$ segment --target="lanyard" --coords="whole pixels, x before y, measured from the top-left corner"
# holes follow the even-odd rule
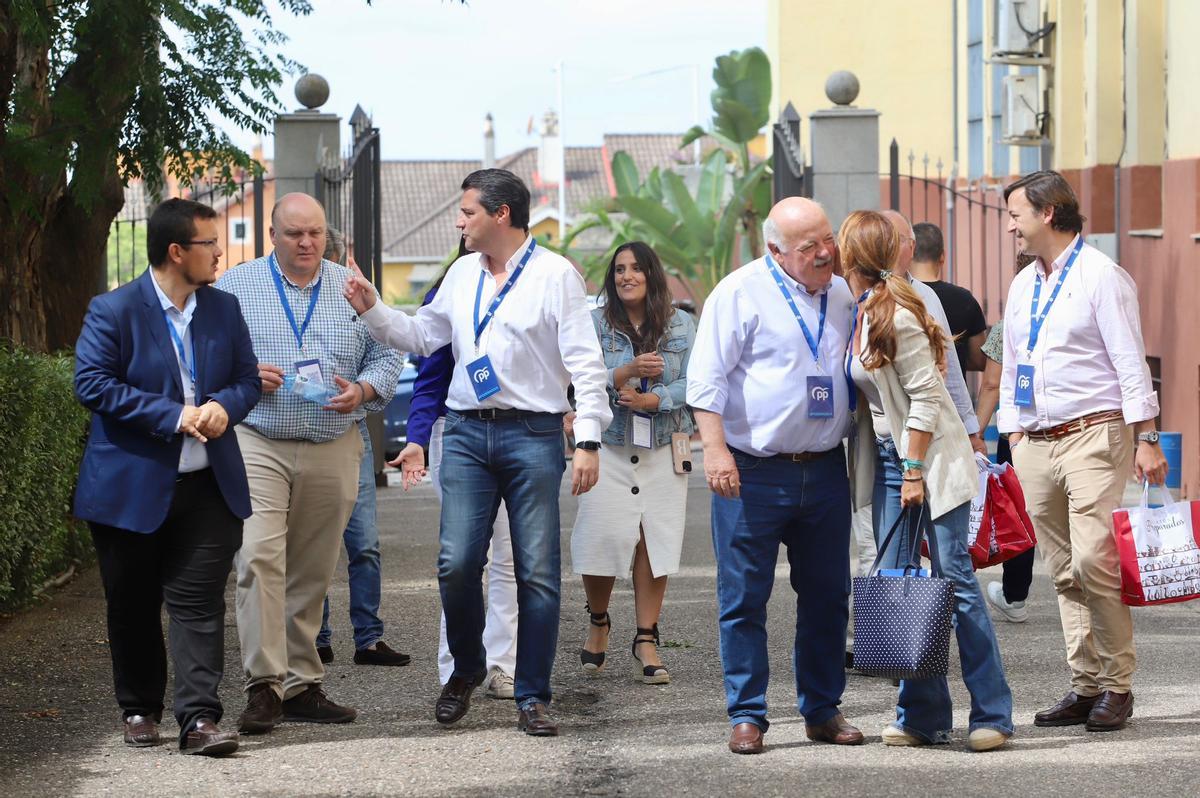
[[[1083,237],[1079,235],[1068,260],[1045,306],[1039,315],[1038,306],[1042,284],[1041,272],[1035,269],[1035,286],[1032,298],[1029,341],[1027,349],[1031,355],[1037,343],[1041,329],[1083,245]]]
[[[855,334],[857,325],[858,307],[868,298],[871,292],[867,290],[857,300],[852,315],[852,324],[848,340],[845,372],[849,393],[849,408],[851,412],[856,412],[857,388],[852,378],[851,371]]]
[[[196,367],[195,338],[193,335],[191,343],[192,355],[191,362],[189,363],[186,355],[183,340],[171,319],[170,320],[166,307],[162,311],[166,325],[175,345],[180,361],[188,371],[191,381],[191,385],[194,392],[197,380]]]
[[[274,251],[269,258],[271,269],[270,269],[283,310],[295,336],[299,349],[303,349],[303,336],[311,320],[319,296],[321,281],[320,275],[312,287],[312,292],[309,304],[303,323],[299,327],[285,292],[282,280]]]
[[[493,300],[481,321],[479,314],[479,305],[485,280],[486,272],[481,270],[473,309],[475,328],[475,347],[478,352],[479,342],[483,332],[505,298],[517,281],[530,258],[536,246],[536,240],[531,240],[529,246],[520,261]]]
[[[815,361],[820,362],[819,348],[823,335],[825,324],[828,299],[828,292],[822,293],[819,317],[819,327],[816,339],[814,340],[809,329],[801,316],[790,292],[785,284],[777,266],[769,254],[765,256],[767,264],[777,285],[799,324]]]

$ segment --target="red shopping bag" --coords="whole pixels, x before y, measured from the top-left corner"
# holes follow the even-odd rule
[[[1131,508],[1121,508],[1113,512],[1113,527],[1120,559],[1122,603],[1132,606],[1144,606],[1180,602],[1200,597],[1200,501],[1172,502],[1169,494],[1163,489],[1167,501],[1160,507],[1148,507],[1148,485],[1144,485],[1141,505]]]
[[[1037,544],[1032,522],[1026,511],[1024,495],[1015,470],[1008,464],[993,464],[981,456],[976,456],[980,472],[980,494],[972,503],[972,508],[969,550],[976,570],[996,565],[1027,551]]]

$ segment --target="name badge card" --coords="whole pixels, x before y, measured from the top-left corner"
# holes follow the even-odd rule
[[[1035,367],[1031,364],[1018,365],[1015,386],[1014,405],[1018,407],[1031,407],[1034,403],[1033,387]]]
[[[652,432],[653,424],[650,416],[639,413],[633,413],[631,416],[632,428],[632,444],[637,447],[649,449],[653,447]]]
[[[465,368],[477,398],[481,402],[487,398],[500,392],[501,388],[497,376],[488,356],[484,355],[470,363],[466,364]]]
[[[831,377],[824,375],[807,376],[808,406],[808,418],[830,418],[834,416],[833,395],[833,383]]]
[[[294,365],[299,380],[323,386],[324,382],[319,359],[305,359],[307,360],[296,361]]]

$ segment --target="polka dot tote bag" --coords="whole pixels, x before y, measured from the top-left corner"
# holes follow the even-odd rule
[[[947,673],[954,600],[953,581],[942,577],[935,538],[925,504],[904,509],[884,539],[868,576],[853,578],[854,647],[853,654],[854,668],[869,675],[902,679],[943,676]],[[879,565],[896,533],[903,527],[908,545],[901,553],[908,553],[908,563],[902,568],[880,570]],[[931,550],[932,575],[919,566],[922,537],[928,539]]]

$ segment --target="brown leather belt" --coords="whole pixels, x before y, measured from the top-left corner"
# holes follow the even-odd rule
[[[1073,420],[1044,430],[1032,431],[1024,433],[1031,439],[1047,441],[1059,439],[1074,434],[1082,432],[1092,426],[1116,420],[1123,420],[1123,413],[1119,410],[1099,412],[1083,416]]]
[[[766,459],[779,459],[791,462],[800,463],[810,462],[827,456],[841,449],[840,445],[829,450],[817,452],[785,453],[781,453],[774,455]]]

